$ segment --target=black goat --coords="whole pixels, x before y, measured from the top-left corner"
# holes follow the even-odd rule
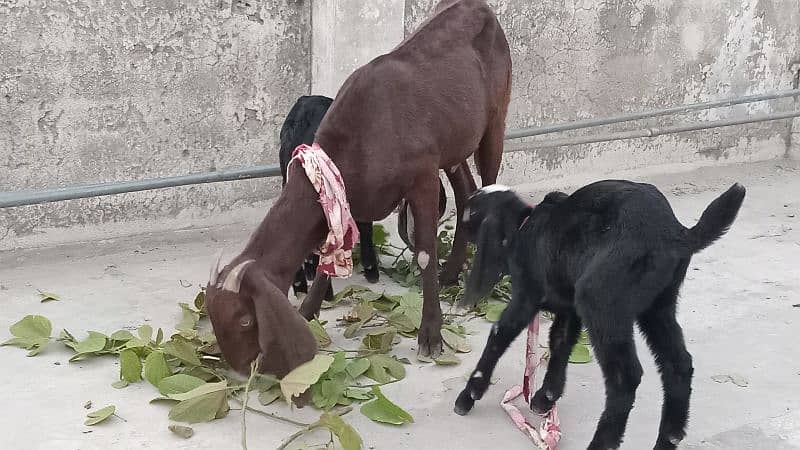
[[[284,121],[280,133],[280,143],[279,160],[282,178],[282,185],[286,185],[287,167],[292,158],[292,154],[296,147],[302,144],[312,144],[319,125],[334,100],[324,96],[313,96],[302,96],[297,100]],[[379,281],[379,268],[378,261],[374,248],[372,236],[373,228],[372,223],[357,223],[360,236],[360,255],[365,277],[371,284]],[[308,286],[307,281],[314,280],[319,259],[318,255],[311,254],[296,274],[292,286],[296,295],[300,293],[308,293]],[[402,209],[398,226],[400,237],[409,247],[413,248],[413,235],[407,230],[413,228],[413,222],[407,225],[405,217],[410,217],[405,209]],[[446,208],[446,197],[444,188],[440,181],[440,198],[439,213],[440,219]],[[330,300],[333,296],[332,288],[329,284],[325,298]]]
[[[464,219],[476,234],[477,254],[462,303],[472,305],[488,291],[504,273],[512,276],[512,300],[490,333],[486,346],[474,372],[455,402],[455,412],[464,416],[485,393],[495,367],[503,352],[541,309],[555,314],[549,338],[550,358],[542,387],[531,397],[531,410],[546,413],[563,394],[569,354],[585,325],[606,382],[606,404],[589,449],[618,449],[643,371],[637,357],[633,337],[633,324],[637,323],[655,357],[663,385],[662,416],[655,449],[674,449],[685,436],[693,370],[692,359],[685,346],[682,330],[675,317],[678,294],[692,256],[724,235],[735,219],[745,196],[745,188],[737,183],[710,204],[691,230],[680,224],[665,197],[652,185],[623,181],[602,181],[583,187],[571,195],[553,191],[534,209],[505,187],[485,187],[470,198]]]

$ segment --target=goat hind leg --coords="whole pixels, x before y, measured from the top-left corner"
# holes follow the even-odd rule
[[[688,418],[691,390],[691,381],[693,373],[692,359],[685,346],[682,330],[675,318],[675,298],[663,305],[645,313],[639,318],[639,326],[654,354],[657,366],[661,375],[664,396],[659,431],[655,450],[674,450],[684,437]]]
[[[629,415],[635,399],[636,390],[640,382],[643,371],[636,354],[633,336],[632,324],[627,325],[605,323],[608,327],[599,326],[595,323],[588,322],[591,340],[605,379],[606,393],[605,406],[588,450],[605,450],[619,448],[624,435]]]
[[[361,263],[364,269],[364,275],[368,282],[375,283],[379,280],[379,267],[372,236],[373,229],[373,225],[370,221],[365,223],[359,222],[357,224],[360,236],[360,251]]]
[[[468,165],[465,160],[453,171],[447,171],[447,175],[453,189],[457,212],[456,229],[451,253],[440,276],[440,283],[445,286],[454,285],[458,282],[458,278],[461,271],[466,260],[466,252],[467,238],[463,216],[468,196],[476,190],[476,186]]]
[[[300,267],[296,273],[292,286],[295,296],[299,298],[300,294],[307,294],[308,290],[308,286],[305,272],[303,267]]]

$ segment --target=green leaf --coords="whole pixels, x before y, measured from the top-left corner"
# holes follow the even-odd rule
[[[88,337],[84,340],[76,343],[72,346],[76,354],[68,361],[73,362],[82,359],[90,355],[96,354],[103,351],[106,347],[107,341],[107,337],[101,333],[93,331],[88,331]]]
[[[408,317],[414,325],[417,330],[420,327],[422,318],[422,306],[423,302],[422,295],[418,292],[414,291],[410,291],[399,298],[399,303],[394,311],[402,314]]]
[[[345,369],[349,376],[354,380],[364,374],[369,369],[370,365],[370,361],[365,358],[360,358],[351,361]]]
[[[360,450],[362,447],[362,439],[355,429],[344,421],[339,415],[328,413],[327,412],[322,414],[319,421],[322,425],[329,429],[336,436],[344,450]]]
[[[507,305],[506,303],[492,303],[487,305],[483,308],[484,316],[487,321],[494,322],[498,321],[502,313],[505,309]]]
[[[569,362],[575,364],[589,363],[592,359],[588,346],[578,343],[572,349],[571,353],[569,357]]]
[[[156,345],[160,345],[163,342],[164,334],[163,330],[160,327],[157,331],[157,334],[155,343]]]
[[[412,333],[417,330],[418,326],[417,325],[412,318],[406,315],[401,311],[394,310],[390,313],[387,319],[391,325],[397,328],[400,332],[407,333]]]
[[[384,227],[384,226],[378,223],[373,223],[372,241],[374,246],[380,247],[384,245],[388,242],[388,233]]]
[[[160,382],[165,378],[171,375],[171,371],[168,365],[163,352],[159,351],[154,351],[149,354],[145,360],[144,369],[144,376],[146,380],[156,387],[158,387]]]
[[[205,292],[201,290],[197,295],[194,300],[194,305],[197,310],[201,312],[205,310]]]
[[[110,340],[121,342],[125,342],[129,341],[135,337],[127,330],[119,330],[115,332],[110,336]]]
[[[287,402],[290,402],[293,397],[298,396],[303,393],[313,384],[317,382],[322,374],[326,372],[333,362],[334,358],[330,356],[317,354],[312,360],[299,366],[287,374],[280,382],[281,390]]]
[[[588,334],[588,330],[585,329],[581,331],[578,342],[579,344],[588,345],[590,344],[589,336]]]
[[[332,342],[330,337],[320,322],[316,319],[307,322],[309,327],[317,342],[319,347],[322,348],[328,347]]]
[[[376,299],[369,302],[377,310],[385,312],[389,312],[393,310],[399,303],[399,296],[389,296],[382,294]]]
[[[85,421],[85,425],[90,426],[98,424],[106,420],[115,413],[115,405],[110,405],[101,409],[91,412],[87,414],[87,420]]]
[[[40,302],[43,303],[50,301],[60,301],[60,296],[56,294],[49,292],[38,290],[38,294],[40,298]]]
[[[390,376],[399,379],[403,379],[406,374],[404,365],[392,357],[381,354],[368,356],[368,358],[370,365],[365,375],[377,382],[383,384],[387,383],[391,380]]]
[[[383,327],[370,331],[362,340],[364,347],[369,350],[375,350],[385,354],[391,350],[396,333],[396,329],[390,326],[388,327]]]
[[[173,424],[168,426],[168,429],[173,433],[185,439],[192,437],[195,431],[190,427],[178,425]]]
[[[150,343],[152,339],[152,335],[153,331],[151,326],[147,325],[142,325],[138,330],[138,332],[139,338],[147,344],[149,344]]]
[[[168,396],[176,394],[181,394],[189,392],[207,383],[203,380],[196,377],[184,374],[177,374],[166,377],[161,380],[158,385],[159,392],[163,395]]]
[[[345,376],[341,375],[322,382],[320,386],[320,393],[323,401],[320,407],[324,409],[330,408],[336,405],[344,394],[345,388]]]
[[[336,294],[330,303],[334,305],[340,302],[344,299],[358,296],[358,294],[370,290],[367,288],[362,286],[354,285],[347,286]]]
[[[119,358],[120,368],[120,378],[129,382],[134,383],[141,380],[142,364],[139,355],[133,350],[127,349],[120,352]]]
[[[261,405],[266,406],[270,405],[272,403],[276,400],[282,396],[281,392],[280,387],[277,385],[267,390],[259,393],[258,399]]]
[[[452,349],[457,352],[462,353],[468,353],[472,350],[465,338],[455,333],[449,329],[443,328],[441,331],[442,337],[445,343]]]
[[[343,334],[345,338],[351,338],[355,336],[362,327],[364,323],[360,321],[358,321],[351,324],[345,329],[344,334]]]
[[[456,365],[460,364],[460,360],[454,353],[447,351],[448,352],[443,352],[440,356],[434,359],[435,364],[438,365],[447,366],[452,365]]]
[[[37,315],[28,315],[10,327],[10,331],[14,338],[7,340],[0,345],[9,345],[18,347],[29,350],[28,356],[35,356],[45,348],[51,339],[52,326],[50,322],[46,317]]]
[[[329,377],[336,374],[343,372],[348,364],[346,356],[344,352],[338,352],[334,354],[334,359],[330,366],[325,375]]]
[[[413,417],[407,412],[386,398],[382,393],[379,387],[373,386],[372,391],[376,398],[369,402],[362,405],[361,409],[361,413],[375,422],[397,425],[401,425],[405,423],[414,423]]]
[[[169,419],[180,422],[193,423],[205,422],[224,417],[226,416],[229,410],[229,406],[227,398],[227,382],[223,382],[217,383],[207,383],[184,394],[178,394],[170,395],[169,398],[180,401],[170,409]]]
[[[367,388],[353,387],[349,387],[345,389],[344,395],[349,398],[357,400],[367,400],[373,397],[371,389]]]
[[[196,352],[196,348],[187,341],[183,339],[173,336],[173,339],[164,344],[163,349],[165,353],[175,357],[187,364],[193,366],[202,366],[202,363],[198,357]]]
[[[188,304],[184,303],[178,303],[182,311],[182,318],[180,322],[175,326],[178,331],[191,331],[196,329],[199,319],[199,314],[191,308]]]

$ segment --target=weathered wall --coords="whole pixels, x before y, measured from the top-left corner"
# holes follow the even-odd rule
[[[313,40],[312,91],[316,94],[334,97],[341,85],[352,72],[380,54],[388,52],[404,38],[404,12],[405,0],[374,0],[364,1],[342,0],[313,0]]]
[[[276,163],[277,137],[282,118],[297,96],[310,92],[333,95],[352,70],[391,48],[429,16],[437,0],[247,0],[206,0],[174,3],[137,0],[91,1],[0,0],[0,191],[99,181],[139,179],[264,163]],[[797,0],[491,0],[510,40],[515,70],[509,128],[554,123],[792,87],[800,62],[800,8]],[[620,170],[767,159],[800,154],[800,120],[768,123],[624,142],[577,146],[506,155],[501,181],[519,183],[575,176],[590,178]],[[277,193],[275,179],[178,188],[0,211],[0,249],[15,245],[14,238],[54,227],[147,219],[161,226],[175,216],[184,224],[208,220],[209,215],[253,204]],[[685,121],[706,120],[789,109],[793,100],[748,105],[612,127],[608,131]],[[525,147],[523,140],[508,144]]]
[[[514,63],[514,89],[508,124],[512,128],[604,116],[793,87],[792,63],[800,62],[800,7],[797,0],[544,0],[490,0],[507,34]],[[662,164],[712,164],[721,161],[739,161],[781,157],[790,150],[790,120],[640,140],[567,147],[515,154],[505,158],[502,177],[505,182],[520,183],[553,176],[567,176],[580,172],[598,175],[608,172]],[[709,120],[789,109],[793,101],[783,101],[738,106],[643,123],[656,124],[683,121]],[[427,18],[438,0],[407,0],[405,19],[407,34]],[[637,124],[629,124],[606,130],[637,128]]]
[[[278,132],[284,116],[296,98],[310,91],[310,1],[286,0],[212,0],[166,2],[137,0],[73,0],[56,2],[41,0],[0,0],[0,191],[83,183],[150,178],[257,164],[276,163]],[[0,240],[29,233],[39,228],[132,219],[203,215],[269,197],[275,193],[275,180],[219,184],[162,190],[38,206],[0,210]]]

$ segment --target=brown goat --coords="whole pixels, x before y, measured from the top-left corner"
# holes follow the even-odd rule
[[[442,349],[436,238],[439,196],[438,170],[444,169],[454,189],[459,217],[463,214],[465,199],[476,187],[466,161],[473,152],[483,186],[494,183],[498,174],[511,86],[511,59],[507,41],[492,9],[482,0],[443,0],[437,7],[437,13],[390,53],[379,57],[354,72],[345,82],[318,129],[315,140],[338,166],[345,183],[352,214],[357,221],[370,222],[386,218],[405,198],[413,215],[416,260],[421,269],[424,303],[418,353],[437,356]],[[312,357],[317,348],[301,315],[290,307],[286,297],[294,272],[306,255],[323,241],[327,225],[315,191],[301,169],[292,163],[288,183],[243,252],[221,271],[213,270],[207,296],[208,311],[223,354],[234,369],[246,373],[250,362],[261,353],[263,370],[280,376]],[[453,251],[442,277],[455,279],[464,264],[466,236],[459,219]],[[330,279],[319,274],[299,312],[307,319],[317,314]]]

